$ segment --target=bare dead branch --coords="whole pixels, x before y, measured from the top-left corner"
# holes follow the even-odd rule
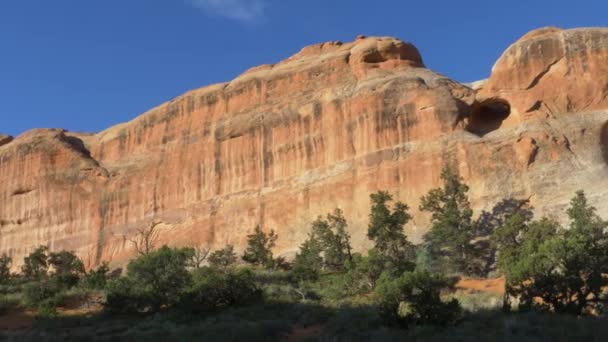
[[[163,222],[157,221],[153,221],[147,226],[140,228],[138,228],[135,235],[131,237],[127,237],[123,235],[123,239],[132,243],[136,250],[139,255],[145,255],[151,252],[155,249],[160,233],[157,228]]]
[[[207,258],[210,253],[211,249],[208,247],[199,246],[195,247],[192,248],[194,252],[192,256],[190,261],[191,267],[198,268],[202,267],[202,266],[204,262]]]

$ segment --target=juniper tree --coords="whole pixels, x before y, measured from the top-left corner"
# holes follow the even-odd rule
[[[305,281],[314,281],[318,279],[323,265],[323,259],[321,256],[322,249],[321,244],[314,234],[309,234],[309,238],[300,246],[299,251],[296,255],[292,266],[291,275],[292,281],[297,283]]]
[[[367,235],[370,240],[374,241],[374,248],[385,264],[385,268],[389,268],[399,274],[404,271],[413,269],[415,255],[415,248],[408,240],[404,231],[404,227],[411,218],[408,206],[401,202],[396,202],[391,209],[387,203],[393,200],[392,196],[388,192],[380,191],[370,196],[372,203]]]
[[[264,233],[259,225],[255,227],[253,234],[248,235],[248,246],[244,253],[242,259],[246,262],[257,265],[262,265],[268,268],[274,267],[272,248],[275,246],[276,241],[278,237],[272,229],[269,234]]]
[[[470,273],[468,265],[474,257],[474,249],[471,242],[475,234],[475,229],[472,219],[473,213],[471,209],[467,194],[469,187],[465,184],[460,176],[448,167],[444,167],[441,174],[443,186],[432,190],[425,196],[421,198],[420,210],[431,213],[431,226],[429,231],[423,238],[431,258],[436,268],[466,273]]]
[[[570,219],[569,229],[563,229],[556,221],[546,218],[528,223],[516,215],[493,234],[493,239],[498,249],[498,264],[506,279],[508,292],[520,299],[520,309],[535,307],[556,312],[580,315],[586,312],[601,309],[603,302],[603,288],[608,285],[608,281],[604,276],[608,271],[608,234],[606,230],[608,224],[595,213],[596,209],[588,204],[583,192],[579,191],[571,201],[567,213]]]
[[[336,209],[333,213],[327,215],[326,219],[319,217],[312,225],[312,233],[314,237],[318,242],[323,255],[323,263],[326,268],[333,270],[343,270],[347,261],[351,259],[351,254],[352,248],[350,244],[350,236],[347,231],[347,222],[341,209]]]

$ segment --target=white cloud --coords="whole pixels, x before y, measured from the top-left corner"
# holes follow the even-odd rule
[[[261,17],[264,13],[265,5],[262,0],[188,0],[193,5],[201,9],[209,14],[223,16],[232,19],[244,21],[250,21]]]

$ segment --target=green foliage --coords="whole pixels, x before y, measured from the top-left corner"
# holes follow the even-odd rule
[[[326,219],[320,217],[312,223],[312,234],[319,243],[322,253],[324,268],[336,271],[343,270],[347,261],[351,259],[351,252],[352,248],[350,244],[350,237],[347,231],[347,223],[340,209],[335,209],[334,214],[328,214]]]
[[[311,234],[307,240],[300,246],[300,249],[295,258],[290,272],[292,281],[296,283],[307,281],[314,281],[318,279],[323,265],[323,260],[320,254],[321,254],[322,248],[320,242]]]
[[[79,281],[80,277],[85,274],[84,266],[82,262],[73,252],[62,251],[55,253],[51,253],[48,258],[48,265],[53,267],[53,271],[52,278],[56,280],[60,286],[69,288],[75,286]]]
[[[441,298],[442,291],[452,289],[455,283],[455,279],[448,279],[440,275],[434,275],[425,270],[416,270],[411,272],[406,272],[400,277],[395,279],[385,274],[381,277],[375,292],[379,302],[380,314],[388,324],[396,324],[405,328],[415,325],[427,324],[445,326],[454,323],[460,315],[461,311],[460,305],[456,299],[445,301]]]
[[[273,268],[277,270],[280,270],[287,271],[291,269],[291,263],[288,262],[285,258],[285,257],[280,256],[282,257],[278,257],[273,260]]]
[[[431,226],[429,231],[423,238],[435,269],[439,271],[455,271],[469,274],[473,272],[469,267],[474,258],[474,248],[471,242],[475,235],[475,228],[472,222],[472,212],[467,194],[469,187],[463,182],[462,178],[448,167],[444,167],[441,176],[443,183],[443,187],[434,189],[421,198],[420,210],[431,212]]]
[[[352,260],[347,263],[345,276],[348,285],[346,293],[352,295],[372,292],[383,272],[387,271],[390,273],[397,272],[390,261],[386,261],[388,260],[374,248],[373,248],[368,251],[368,256],[363,256],[358,253],[353,254]]]
[[[192,278],[186,267],[191,255],[191,249],[177,249],[164,246],[157,250],[141,256],[128,264],[126,277],[109,283],[107,294],[107,306],[110,311],[141,311],[150,310],[157,311],[163,307],[173,305],[180,301],[181,296],[191,284]]]
[[[106,290],[106,297],[105,308],[112,313],[136,313],[150,308],[149,290],[139,282],[127,277],[122,277],[107,283]]]
[[[183,310],[193,313],[207,313],[216,311],[231,307],[240,306],[252,303],[261,299],[262,295],[261,289],[257,286],[253,272],[246,269],[222,271],[215,268],[208,267],[198,269],[193,272],[193,284],[182,297],[180,307]]]
[[[110,271],[108,263],[104,262],[97,269],[87,272],[84,278],[84,284],[86,288],[92,289],[101,290],[105,288],[107,284],[109,275],[109,271]]]
[[[605,230],[608,226],[596,213],[594,208],[589,205],[583,192],[579,191],[571,201],[570,207],[567,211],[570,221],[570,228],[565,230],[555,221],[545,218],[539,221],[527,222],[519,215],[515,215],[493,234],[493,241],[498,249],[498,265],[506,276],[508,293],[519,298],[521,310],[532,307],[561,313],[580,314],[600,311],[604,304],[602,288],[608,286],[608,280],[604,275],[608,273],[608,234]]]
[[[48,246],[40,246],[31,253],[26,257],[24,259],[24,263],[22,266],[22,273],[27,279],[36,280],[40,279],[47,275],[48,265],[48,254],[47,256]]]
[[[408,212],[409,209],[407,205],[401,202],[396,202],[392,210],[386,202],[392,201],[392,197],[388,192],[380,191],[370,196],[372,203],[367,235],[369,239],[374,241],[375,245],[374,249],[377,254],[374,258],[369,260],[382,264],[384,269],[389,270],[397,274],[413,269],[415,256],[415,248],[408,240],[404,232],[404,227],[411,218]]]
[[[235,265],[237,260],[237,256],[232,245],[229,245],[224,248],[220,250],[213,252],[208,258],[209,265],[213,267],[222,268],[226,268],[231,267]]]
[[[246,262],[256,265],[262,265],[268,268],[274,268],[274,263],[272,249],[275,245],[276,241],[278,237],[272,229],[269,234],[264,233],[259,225],[257,225],[253,234],[248,235],[248,246],[244,253],[242,259]]]
[[[64,290],[60,283],[54,280],[41,280],[43,281],[38,281],[27,284],[24,288],[23,297],[24,304],[28,307],[41,309],[47,313],[53,312],[56,306],[59,304],[60,298],[59,294]]]
[[[21,302],[21,298],[17,296],[3,295],[0,294],[0,316],[4,315],[6,312],[13,308],[18,308]]]
[[[7,282],[10,278],[10,269],[12,262],[12,258],[4,254],[0,257],[0,284],[3,284]]]

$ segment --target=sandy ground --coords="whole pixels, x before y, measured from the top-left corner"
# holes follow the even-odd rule
[[[478,279],[468,278],[462,279],[457,283],[456,288],[463,291],[468,292],[489,292],[501,295],[504,294],[505,284],[505,277],[498,277],[500,278],[484,279]]]

